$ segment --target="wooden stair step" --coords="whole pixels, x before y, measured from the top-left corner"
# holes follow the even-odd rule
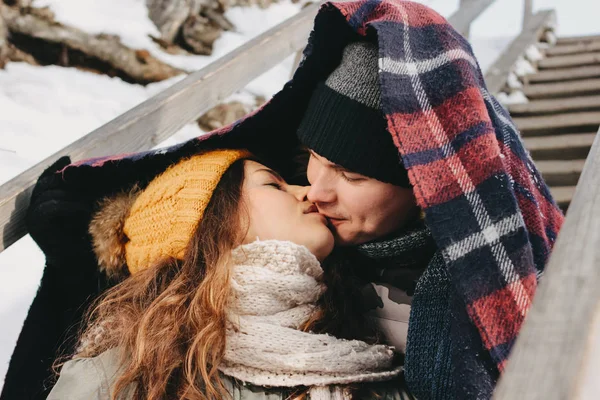
[[[577,184],[585,163],[585,159],[581,159],[577,160],[548,160],[536,161],[535,164],[546,182],[550,186],[572,186]]]
[[[534,100],[527,103],[512,104],[507,107],[512,115],[531,114],[553,113],[571,111],[588,111],[598,109],[600,110],[600,95],[588,96],[568,98],[564,98],[540,100]]]
[[[550,191],[555,201],[559,207],[565,211],[568,207],[572,199],[575,192],[576,186],[557,186],[553,187],[550,187]]]
[[[584,132],[597,131],[600,124],[600,112],[586,112],[570,113],[554,115],[529,117],[518,117],[513,119],[523,136],[533,136],[546,135],[559,132],[570,133],[568,132],[579,133]]]
[[[567,134],[547,136],[529,137],[523,138],[524,144],[534,160],[561,160],[582,159],[586,158],[595,139],[596,133]]]
[[[538,69],[562,68],[580,66],[599,64],[600,62],[600,52],[589,53],[581,54],[560,56],[544,58],[538,62]]]
[[[523,91],[526,97],[531,99],[548,98],[564,97],[584,95],[588,95],[596,93],[600,93],[600,79],[586,79],[582,80],[565,82],[547,83],[533,84],[525,86]]]
[[[559,37],[556,44],[557,46],[568,45],[575,43],[582,42],[600,41],[600,35],[583,35],[581,36]]]
[[[525,82],[528,83],[562,81],[590,78],[600,77],[600,66],[592,65],[594,66],[588,66],[571,68],[555,69],[545,70],[525,76]]]
[[[546,56],[558,56],[576,54],[594,52],[600,51],[600,39],[599,41],[579,42],[572,44],[560,46],[556,46],[548,49],[545,52]]]

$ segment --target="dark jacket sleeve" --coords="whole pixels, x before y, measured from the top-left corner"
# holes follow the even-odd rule
[[[90,302],[97,296],[102,287],[101,279],[91,247],[88,229],[92,206],[85,194],[69,190],[62,182],[60,170],[71,161],[64,156],[42,174],[35,185],[26,217],[28,231],[46,256],[46,264],[39,288],[28,313],[11,359],[0,399],[7,400],[46,399],[54,380],[51,366],[58,354],[72,354],[82,316]]]

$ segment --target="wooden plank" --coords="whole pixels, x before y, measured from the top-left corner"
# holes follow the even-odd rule
[[[581,67],[560,69],[552,70],[553,69],[541,71],[534,74],[528,75],[524,78],[526,83],[533,83],[544,82],[573,80],[600,77],[600,66],[593,65],[595,66],[587,66]]]
[[[543,10],[535,14],[529,21],[528,25],[521,33],[488,69],[485,75],[485,79],[487,87],[490,93],[496,94],[502,90],[506,84],[507,78],[518,58],[523,55],[527,48],[531,45],[537,43],[542,35],[550,25],[554,23],[556,16],[554,10]]]
[[[560,208],[564,210],[568,208],[572,200],[573,196],[575,192],[576,186],[560,186],[556,187],[551,187],[550,190],[553,197],[555,201]]]
[[[468,39],[470,24],[496,0],[461,0],[459,10],[448,18],[448,22],[459,32]]]
[[[514,118],[514,121],[524,137],[530,134],[542,134],[562,129],[571,129],[572,132],[582,132],[581,129],[588,128],[583,132],[589,132],[590,129],[597,129],[600,124],[600,112],[583,112],[579,113],[572,113],[546,116],[532,117],[524,117]],[[572,129],[574,128],[581,128],[579,129]]]
[[[523,14],[522,29],[525,29],[533,15],[533,0],[524,0],[523,3]]]
[[[219,103],[225,98],[306,44],[307,39],[320,4],[313,4],[294,16],[202,69],[190,75],[181,81],[54,154],[0,187],[0,226],[3,232],[3,239],[0,245],[0,252],[26,233],[24,218],[33,184],[44,169],[61,156],[69,155],[76,160],[116,153],[133,152],[151,148],[162,142],[187,124],[195,120],[204,112]]]
[[[559,160],[537,161],[535,163],[542,175],[544,179],[549,186],[567,186],[576,185],[582,172],[585,161],[585,159],[581,159],[577,160]]]
[[[557,46],[564,45],[568,45],[576,43],[583,42],[600,41],[600,35],[582,35],[584,36],[579,36],[561,37],[557,38]]]
[[[581,42],[570,45],[558,46],[550,48],[545,51],[546,56],[557,56],[577,54],[584,53],[595,52],[600,51],[600,41],[592,41],[590,42]]]
[[[531,154],[532,158],[537,161],[542,160],[556,160],[579,159],[585,159],[587,156],[597,133],[592,133],[568,134],[537,137],[525,137],[523,141],[526,148]]]
[[[530,114],[553,113],[571,111],[588,111],[598,109],[600,109],[600,95],[590,96],[541,100],[536,100],[526,103],[512,104],[507,107],[513,116],[525,114]]]
[[[578,184],[565,221],[559,234],[549,261],[524,324],[507,363],[506,369],[494,394],[494,400],[512,400],[516,399],[539,400],[595,399],[600,391],[600,383],[597,370],[589,370],[592,363],[598,365],[598,349],[600,339],[595,328],[600,308],[600,226],[600,134],[595,141]]]
[[[548,83],[534,84],[526,86],[523,91],[526,97],[533,99],[545,98],[568,97],[595,94],[600,93],[600,79],[589,79],[574,81],[564,82]]]
[[[581,66],[590,65],[594,65],[600,63],[600,52],[593,52],[590,53],[571,55],[560,56],[544,58],[538,62],[538,67],[541,71],[543,69],[560,68],[564,68]]]

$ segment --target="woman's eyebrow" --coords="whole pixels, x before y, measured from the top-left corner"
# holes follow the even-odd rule
[[[256,172],[266,172],[270,174],[277,179],[284,182],[286,181],[281,177],[281,175],[275,171],[268,168],[261,168],[255,171]]]

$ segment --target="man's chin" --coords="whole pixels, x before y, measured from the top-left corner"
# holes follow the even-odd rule
[[[342,233],[344,232],[338,232],[335,228],[332,230],[334,237],[336,246],[346,247],[349,246],[354,246],[358,244],[355,239],[357,239],[353,236],[347,236],[349,235]]]

